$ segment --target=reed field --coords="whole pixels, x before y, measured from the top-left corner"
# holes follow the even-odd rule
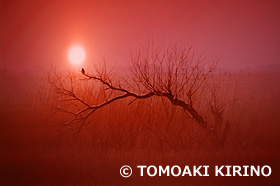
[[[1,74],[0,83],[0,122],[0,147],[1,151],[0,158],[1,171],[0,180],[0,185],[141,185],[176,185],[180,184],[191,185],[206,185],[210,183],[218,185],[233,185],[251,183],[258,185],[275,185],[279,182],[278,173],[280,173],[279,148],[280,114],[280,73],[232,73],[224,76],[224,83],[221,87],[223,93],[218,97],[222,102],[225,98],[224,120],[228,121],[230,125],[229,133],[223,145],[219,145],[194,121],[187,116],[181,108],[173,105],[166,99],[162,97],[153,97],[149,99],[137,100],[131,103],[131,98],[119,100],[96,111],[90,116],[78,135],[75,126],[63,126],[63,122],[72,117],[67,114],[54,109],[60,106],[68,107],[49,90],[46,80],[40,75],[13,74],[6,72]],[[120,166],[127,164],[131,166],[142,165],[210,165],[269,165],[272,169],[272,175],[268,177],[185,177],[181,178],[153,177],[141,177],[134,175],[126,179],[121,177],[119,173]],[[104,99],[97,85],[82,84],[76,87],[76,91],[87,100],[94,103]],[[210,113],[207,113],[207,105],[203,103],[203,95],[197,105],[205,114],[207,118],[211,119]]]

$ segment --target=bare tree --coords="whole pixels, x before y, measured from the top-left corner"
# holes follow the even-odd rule
[[[161,97],[170,101],[171,105],[181,107],[187,116],[195,121],[200,126],[208,132],[217,136],[223,144],[229,131],[229,124],[223,121],[223,104],[219,104],[219,87],[213,82],[214,71],[218,63],[219,59],[210,59],[201,54],[196,53],[193,47],[182,44],[172,45],[168,46],[155,44],[152,41],[140,46],[136,52],[130,54],[130,70],[126,77],[117,77],[113,74],[109,73],[105,65],[101,68],[96,68],[93,73],[86,69],[82,69],[78,76],[68,75],[67,76],[59,75],[55,72],[49,75],[48,79],[49,85],[61,104],[57,109],[73,116],[63,124],[69,127],[75,127],[79,133],[90,116],[96,111],[112,103],[122,99],[131,98],[130,104],[141,99],[148,99],[154,97]],[[203,106],[209,109],[215,122],[206,121],[205,110],[202,109]],[[92,95],[87,97],[88,93],[98,89],[103,95],[97,99],[93,99]],[[80,89],[82,85],[86,85],[84,90]]]

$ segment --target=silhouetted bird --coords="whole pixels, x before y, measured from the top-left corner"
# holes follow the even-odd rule
[[[83,75],[84,73],[85,75],[85,71],[83,67],[81,71]]]

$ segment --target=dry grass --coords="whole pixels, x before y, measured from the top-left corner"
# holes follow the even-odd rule
[[[6,77],[2,77],[1,86],[3,90],[1,95],[6,96],[1,98],[1,142],[1,182],[5,185],[107,185],[125,184],[132,185],[138,184],[163,185],[186,183],[193,185],[199,185],[207,183],[220,184],[239,184],[253,181],[257,184],[272,184],[277,181],[277,173],[280,173],[278,159],[279,153],[280,89],[278,85],[280,80],[280,74],[235,74],[231,76],[233,84],[223,87],[230,92],[231,97],[241,98],[229,104],[225,113],[226,118],[231,124],[230,136],[223,147],[217,146],[209,136],[194,122],[185,116],[181,109],[171,106],[168,101],[161,98],[137,101],[129,105],[129,100],[121,100],[98,111],[88,120],[88,125],[84,127],[78,138],[73,138],[73,133],[66,132],[62,127],[55,122],[67,117],[51,110],[57,103],[45,89],[41,89],[41,86],[33,86],[33,80],[27,79],[18,80],[18,85],[23,85],[27,82],[34,87],[30,89],[23,87],[13,87],[13,81]],[[165,165],[202,164],[212,165],[221,164],[235,164],[239,165],[248,164],[262,165],[267,164],[271,166],[273,171],[272,176],[268,178],[217,178],[213,177],[207,178],[141,178],[135,175],[128,179],[123,179],[119,174],[119,169],[124,163],[133,166],[141,164],[161,164]],[[96,94],[93,98],[97,100],[101,97]]]

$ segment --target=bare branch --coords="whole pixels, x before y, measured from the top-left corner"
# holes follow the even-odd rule
[[[86,69],[82,69],[81,73],[77,77],[70,75],[65,79],[56,73],[49,77],[48,81],[52,90],[59,95],[60,102],[62,106],[68,106],[64,103],[69,103],[75,105],[75,112],[73,106],[68,109],[59,107],[59,110],[73,115],[72,119],[64,124],[68,126],[74,123],[78,122],[78,133],[84,125],[85,126],[87,119],[97,110],[119,100],[130,98],[134,99],[127,104],[129,105],[137,100],[150,98],[155,96],[167,99],[171,104],[182,108],[187,117],[191,118],[197,122],[203,129],[212,130],[208,121],[206,121],[204,112],[200,111],[198,105],[205,102],[210,98],[206,96],[205,91],[213,90],[211,101],[213,102],[211,110],[214,116],[219,112],[221,117],[221,109],[217,104],[217,97],[218,87],[214,86],[211,78],[218,62],[218,59],[209,60],[204,56],[195,52],[193,46],[179,45],[173,45],[167,47],[163,45],[156,45],[152,42],[144,45],[138,50],[130,55],[131,69],[131,73],[128,80],[119,80],[109,75],[105,64],[102,69],[96,69],[96,73],[89,73]],[[92,104],[93,90],[97,91],[98,89],[102,92],[103,98],[98,98],[97,104]],[[77,92],[76,87],[81,87],[85,81],[85,88],[83,93]],[[222,107],[225,105],[218,104]],[[93,84],[96,88],[92,88]]]

